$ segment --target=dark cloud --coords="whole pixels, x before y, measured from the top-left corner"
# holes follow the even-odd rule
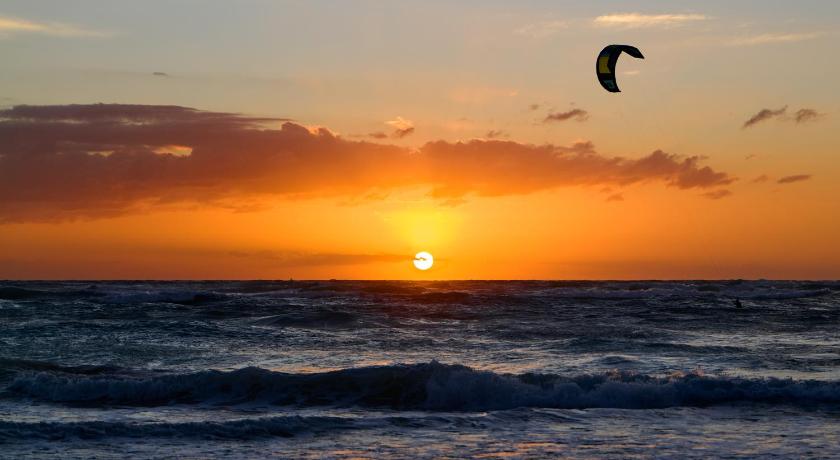
[[[718,190],[707,192],[702,194],[702,196],[709,199],[716,200],[722,199],[728,197],[732,195],[731,191],[724,189]]]
[[[161,72],[157,71],[152,73],[153,76],[164,77],[169,77],[170,75],[164,72]]]
[[[543,121],[544,123],[553,122],[560,122],[569,120],[574,119],[579,122],[586,121],[589,117],[589,113],[585,110],[576,108],[565,112],[553,112],[548,114]]]
[[[735,180],[728,174],[700,165],[700,157],[684,157],[658,150],[638,159],[599,155],[590,141],[566,146],[536,145],[496,140],[473,140],[466,142],[430,141],[418,149],[345,139],[324,128],[309,128],[276,118],[259,118],[227,113],[205,112],[180,106],[100,105],[20,106],[0,111],[0,222],[57,220],[118,215],[163,206],[201,203],[236,207],[240,203],[260,202],[265,197],[365,196],[407,187],[429,187],[431,196],[444,202],[462,200],[466,195],[491,196],[525,194],[564,186],[587,185],[605,187],[657,181],[678,189],[709,188],[728,184]]]
[[[765,174],[761,174],[763,175],[758,176],[751,181],[754,183],[763,183],[768,181],[769,179],[769,177]]]
[[[777,184],[786,184],[808,180],[812,178],[812,175],[806,174],[802,174],[798,175],[792,175],[783,177],[777,180]]]
[[[797,123],[803,123],[808,122],[815,121],[824,115],[813,109],[803,108],[794,113],[794,121]]]
[[[501,130],[489,130],[484,136],[488,139],[494,139],[502,137],[508,137],[508,134]]]
[[[379,132],[373,132],[368,134],[369,137],[375,139],[384,139],[389,138],[387,134],[381,131],[377,131]]]
[[[541,106],[540,104],[533,104],[529,105],[529,111],[534,111],[538,110]]]
[[[618,193],[610,195],[606,198],[606,202],[619,202],[624,201],[624,199],[623,194],[619,193]]]
[[[777,117],[783,116],[786,112],[787,106],[775,110],[769,109],[763,109],[754,115],[745,122],[743,123],[742,128],[747,128],[753,126],[758,123]]]

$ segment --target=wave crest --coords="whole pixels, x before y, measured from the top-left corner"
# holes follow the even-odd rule
[[[174,404],[237,404],[254,403],[284,406],[341,406],[386,407],[399,410],[463,411],[501,410],[521,407],[579,409],[598,408],[646,409],[685,406],[692,407],[744,403],[782,404],[804,406],[840,403],[840,382],[784,379],[754,379],[686,374],[658,377],[619,371],[570,377],[548,374],[499,374],[458,365],[432,363],[369,367],[310,374],[290,374],[251,367],[229,372],[211,371],[140,378],[67,375],[44,372],[19,376],[6,389],[5,393],[54,403],[152,406]]]

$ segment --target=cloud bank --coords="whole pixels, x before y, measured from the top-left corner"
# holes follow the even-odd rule
[[[99,104],[91,105],[19,106],[0,111],[0,222],[47,221],[117,215],[169,204],[215,204],[267,197],[357,196],[409,187],[423,187],[443,202],[462,200],[466,195],[493,196],[524,194],[560,187],[581,185],[618,186],[655,181],[677,189],[707,189],[732,183],[734,179],[728,174],[700,164],[700,157],[684,157],[658,150],[642,158],[609,157],[598,153],[589,141],[568,146],[536,145],[497,140],[473,140],[466,142],[430,141],[418,149],[342,138],[325,128],[310,128],[283,119],[245,116],[172,106]]]

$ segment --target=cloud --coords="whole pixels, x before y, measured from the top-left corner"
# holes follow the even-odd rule
[[[378,132],[372,132],[368,134],[368,137],[375,139],[384,139],[388,138],[388,134],[385,134],[387,133],[380,131],[376,131]]]
[[[662,27],[675,27],[683,25],[687,23],[701,21],[709,19],[708,16],[701,14],[652,14],[630,13],[618,13],[598,16],[594,20],[595,25],[604,27],[625,28]]]
[[[820,113],[814,109],[806,108],[798,109],[790,118],[787,114],[788,105],[781,108],[776,110],[768,109],[763,109],[754,115],[743,124],[741,128],[747,128],[764,121],[774,119],[785,121],[792,121],[798,124],[806,123],[816,121],[825,116],[825,114]]]
[[[566,120],[574,119],[579,122],[586,121],[589,117],[589,113],[585,110],[576,108],[565,112],[552,112],[547,115],[543,121],[543,123],[568,121]]]
[[[37,34],[64,37],[98,37],[107,36],[105,32],[91,30],[68,24],[53,22],[36,22],[23,19],[4,16],[0,16],[0,36],[18,34]]]
[[[810,33],[778,33],[776,34],[770,33],[743,37],[733,38],[726,43],[731,46],[753,46],[774,43],[785,43],[796,42],[814,39],[819,37],[823,34],[815,32]]]
[[[617,193],[611,195],[607,197],[605,201],[608,202],[620,202],[624,201],[624,197],[621,193]]]
[[[824,114],[822,114],[813,109],[803,108],[794,113],[794,121],[797,123],[804,123],[818,120],[824,116]]]
[[[763,175],[758,176],[751,181],[754,183],[762,183],[766,182],[771,178],[765,174],[761,174]]]
[[[230,251],[226,254],[234,257],[268,261],[274,266],[289,266],[293,267],[318,266],[363,265],[375,263],[392,263],[407,262],[412,259],[406,255],[390,254],[313,253],[274,251]]]
[[[181,205],[240,206],[244,203],[258,203],[277,198],[352,197],[412,188],[427,189],[431,198],[453,202],[471,195],[488,197],[525,194],[569,186],[622,186],[641,183],[658,183],[678,189],[705,189],[733,183],[731,175],[700,165],[700,157],[685,157],[658,150],[639,158],[609,157],[598,153],[591,142],[579,142],[569,146],[537,145],[497,140],[473,140],[466,142],[433,141],[416,148],[345,139],[324,128],[312,128],[278,118],[252,117],[173,106],[96,104],[92,105],[17,106],[0,111],[0,222],[50,221],[111,216]]]
[[[804,181],[812,179],[812,175],[806,174],[796,175],[786,176],[779,179],[777,181],[778,184],[787,184]]]
[[[529,105],[529,109],[530,111],[534,111],[538,110],[541,106],[542,105],[538,104],[534,103],[536,104],[531,104]]]
[[[464,104],[482,104],[501,99],[516,97],[519,93],[518,89],[511,88],[487,86],[467,86],[453,89],[450,93],[450,97],[453,101]]]
[[[497,130],[493,129],[488,131],[484,136],[488,139],[494,139],[502,137],[508,137],[508,134],[501,130]]]
[[[385,123],[395,129],[394,130],[391,137],[398,138],[402,138],[407,136],[413,133],[415,129],[412,121],[403,118],[398,115],[395,120],[386,121]]]
[[[702,194],[702,196],[708,199],[715,200],[723,199],[732,195],[733,194],[730,190],[722,189],[723,190],[718,190],[707,192]]]
[[[156,71],[151,74],[154,76],[163,77],[167,77],[171,76],[169,74],[165,72]]]
[[[544,21],[523,26],[515,30],[515,34],[535,39],[540,39],[549,37],[564,29],[568,28],[569,24],[565,21],[553,20],[555,21]]]
[[[778,117],[782,117],[786,112],[787,106],[775,110],[771,109],[763,109],[761,110],[743,123],[742,128],[747,128],[753,126],[758,123],[774,118]]]

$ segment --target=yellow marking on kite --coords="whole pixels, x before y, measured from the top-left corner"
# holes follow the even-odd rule
[[[598,72],[601,73],[611,73],[608,65],[609,61],[609,56],[600,56],[598,62]]]

